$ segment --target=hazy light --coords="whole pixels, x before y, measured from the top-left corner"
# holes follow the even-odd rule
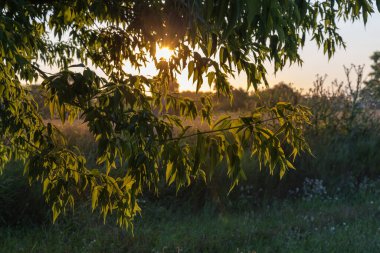
[[[173,55],[173,51],[166,47],[157,47],[156,53],[156,57],[158,60],[162,59],[166,61],[169,61],[170,59]]]

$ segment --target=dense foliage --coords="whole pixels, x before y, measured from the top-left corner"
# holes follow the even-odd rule
[[[366,100],[367,104],[371,105],[372,107],[379,108],[380,88],[380,52],[374,52],[371,58],[373,61],[373,65],[371,65],[371,67],[372,71],[371,71],[369,80],[365,82],[365,88],[363,91],[363,98]]]
[[[301,63],[298,51],[304,44],[307,33],[331,58],[336,46],[344,45],[336,24],[337,19],[357,21],[361,16],[365,22],[373,9],[373,1],[261,1],[195,0],[99,1],[95,0],[53,1],[5,0],[0,3],[0,126],[0,164],[2,168],[11,159],[25,159],[25,173],[31,182],[41,182],[46,200],[52,207],[54,220],[68,208],[74,206],[75,197],[83,193],[91,192],[93,209],[98,207],[104,216],[113,211],[117,212],[118,224],[128,227],[139,208],[137,198],[145,187],[155,189],[160,181],[176,184],[177,189],[199,179],[210,180],[218,163],[225,161],[228,165],[227,175],[232,179],[231,188],[245,175],[240,163],[243,153],[246,149],[273,173],[278,172],[282,177],[286,170],[293,167],[290,157],[309,149],[303,137],[303,124],[308,121],[310,114],[307,108],[284,103],[259,109],[244,117],[234,118],[225,117],[215,122],[211,118],[212,104],[208,97],[201,98],[202,108],[198,109],[194,101],[182,98],[168,92],[174,78],[186,68],[198,91],[205,81],[220,95],[231,96],[231,87],[226,77],[240,71],[247,75],[247,87],[257,88],[261,82],[266,83],[264,61],[274,61],[276,71],[288,63]],[[22,84],[41,80],[46,102],[53,116],[56,112],[63,123],[79,118],[87,123],[91,134],[96,140],[98,149],[95,168],[90,167],[78,149],[69,145],[53,124],[43,121],[30,94]],[[158,72],[154,77],[130,74],[124,67],[127,62],[137,70],[149,61],[154,61]],[[200,117],[210,124],[212,130],[200,133],[185,126],[181,119]],[[174,49],[174,55],[168,60],[155,58],[157,46],[166,46]],[[48,73],[39,65],[46,65],[60,69],[57,73]],[[181,117],[165,113],[170,109],[180,112]],[[93,65],[104,73],[100,76],[89,68]],[[193,138],[196,145],[190,145],[187,139]]]
[[[343,67],[347,78],[342,81],[334,81],[328,85],[326,76],[318,76],[312,88],[306,93],[302,94],[290,86],[282,83],[254,94],[250,94],[239,91],[234,91],[234,95],[237,99],[230,105],[215,98],[215,113],[225,114],[227,111],[216,111],[222,108],[235,115],[243,114],[249,108],[265,105],[271,106],[279,101],[288,101],[295,105],[299,103],[309,107],[312,113],[310,122],[304,130],[305,138],[309,143],[314,156],[300,156],[293,162],[297,170],[290,171],[281,179],[272,176],[265,170],[259,170],[256,157],[243,156],[242,165],[246,172],[247,180],[242,181],[237,189],[232,192],[229,197],[224,197],[228,190],[225,186],[229,180],[224,176],[225,167],[221,166],[214,177],[214,181],[205,186],[201,184],[191,189],[196,193],[188,191],[179,196],[183,197],[177,204],[185,202],[189,199],[198,206],[214,202],[221,206],[234,206],[238,204],[234,201],[249,196],[249,205],[260,205],[266,201],[270,202],[276,198],[299,197],[305,183],[310,179],[313,183],[313,187],[321,186],[329,193],[357,187],[365,181],[377,179],[380,175],[380,152],[377,147],[380,142],[379,115],[377,110],[372,108],[363,95],[366,89],[364,71],[364,66]],[[187,92],[185,96],[197,98],[197,95]]]

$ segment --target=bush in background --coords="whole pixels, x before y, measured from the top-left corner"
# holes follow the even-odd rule
[[[247,175],[247,180],[240,183],[229,196],[225,197],[229,189],[229,182],[222,172],[226,169],[222,166],[208,186],[201,183],[193,187],[199,187],[197,191],[184,189],[184,199],[191,199],[196,207],[211,201],[222,209],[229,205],[234,206],[235,200],[243,200],[251,205],[260,205],[274,198],[286,198],[290,196],[310,196],[309,190],[305,190],[305,186],[313,189],[317,186],[328,193],[335,193],[339,191],[355,191],[364,181],[378,178],[380,173],[380,133],[378,111],[368,106],[362,93],[365,86],[363,79],[363,66],[352,66],[348,68],[344,67],[346,78],[344,82],[333,81],[330,86],[326,85],[326,77],[318,76],[313,87],[307,94],[303,95],[288,85],[282,83],[271,88],[254,95],[247,96],[246,103],[255,106],[272,105],[280,101],[287,101],[295,104],[299,103],[308,106],[313,112],[311,123],[308,127],[306,133],[307,138],[315,157],[307,156],[302,156],[295,161],[297,170],[289,171],[281,180],[277,177],[272,175],[264,168],[260,170],[257,161],[246,156],[242,162]],[[318,182],[315,186],[309,182]]]
[[[43,224],[41,223],[51,222],[49,215],[49,209],[45,203],[41,193],[42,189],[37,186],[30,187],[30,186],[26,177],[22,177],[22,167],[20,162],[11,162],[6,167],[3,174],[0,177],[0,225],[20,225]]]
[[[275,198],[306,197],[317,191],[316,189],[323,189],[323,195],[343,190],[347,192],[356,190],[362,183],[380,177],[380,140],[379,117],[376,109],[369,106],[363,93],[365,89],[362,66],[352,66],[344,69],[346,74],[345,82],[334,81],[330,86],[326,85],[326,77],[318,76],[312,89],[306,94],[302,94],[291,86],[281,83],[273,87],[254,94],[250,94],[242,90],[234,90],[235,99],[231,102],[228,98],[223,98],[207,93],[196,94],[189,91],[180,95],[194,99],[212,95],[216,105],[214,109],[216,114],[223,114],[227,112],[236,112],[242,114],[260,106],[273,106],[276,102],[284,101],[309,106],[313,113],[311,123],[308,127],[306,133],[307,138],[315,157],[305,155],[297,159],[295,163],[297,170],[288,171],[282,179],[272,175],[264,168],[260,170],[257,161],[248,155],[244,157],[242,164],[246,172],[247,180],[243,181],[228,195],[230,183],[226,175],[226,166],[221,164],[215,174],[212,181],[207,184],[200,180],[188,188],[177,192],[174,187],[167,188],[163,185],[158,196],[152,192],[147,192],[142,201],[159,202],[169,207],[185,206],[194,211],[206,206],[215,211],[222,211],[228,208],[239,208],[246,205],[251,206],[258,206],[270,202]],[[8,166],[18,167],[5,170],[6,175],[0,177],[0,206],[4,207],[0,212],[0,223],[18,224],[22,219],[34,222],[44,222],[47,214],[38,188],[30,190],[25,178],[17,178],[19,167],[16,162]],[[51,121],[65,134],[72,145],[78,146],[84,151],[88,161],[92,167],[96,166],[94,158],[97,151],[96,143],[88,131],[85,123],[75,121],[73,125],[61,126],[58,120]]]

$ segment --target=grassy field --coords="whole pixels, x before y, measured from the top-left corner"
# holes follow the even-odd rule
[[[207,187],[200,185],[192,186],[189,192],[175,198],[175,190],[166,188],[160,189],[160,199],[141,203],[143,212],[136,220],[133,234],[117,227],[111,216],[105,225],[96,212],[91,215],[91,208],[85,200],[81,199],[73,214],[69,213],[64,217],[60,217],[57,223],[52,226],[48,209],[41,196],[41,189],[37,185],[31,192],[25,178],[20,177],[22,172],[20,163],[13,163],[0,179],[0,253],[15,252],[96,252],[177,252],[244,252],[248,253],[279,252],[380,252],[380,152],[378,148],[380,144],[378,121],[361,122],[361,117],[356,118],[358,122],[351,129],[349,120],[341,121],[339,116],[332,114],[322,114],[324,120],[315,121],[313,126],[308,130],[307,136],[315,157],[303,155],[296,163],[297,171],[289,171],[281,181],[265,171],[259,170],[255,159],[244,156],[241,162],[247,173],[247,181],[242,181],[238,188],[227,199],[225,195],[229,187],[225,174],[225,166],[221,165],[213,180]],[[93,136],[89,133],[86,124],[76,120],[73,125],[62,126],[58,120],[51,121],[67,136],[70,144],[79,146],[91,166],[96,166],[95,162],[97,150]],[[208,130],[207,126],[199,121],[186,120],[185,125],[194,125],[204,130]],[[235,112],[231,117],[237,117],[240,112]],[[364,115],[363,120],[372,115]],[[325,101],[321,100],[321,105],[325,105]],[[143,198],[152,197],[147,194]],[[319,106],[314,111],[319,112]]]
[[[292,199],[271,202],[271,204],[253,208],[247,206],[239,207],[239,203],[233,208],[221,213],[216,211],[211,207],[206,207],[196,213],[185,206],[173,208],[166,207],[162,204],[144,204],[142,217],[136,221],[133,235],[114,226],[112,219],[104,225],[100,218],[78,208],[74,215],[68,215],[54,225],[49,224],[34,226],[0,227],[0,252],[141,252],[285,252],[380,252],[380,182],[363,185],[349,193],[332,196],[323,196]]]

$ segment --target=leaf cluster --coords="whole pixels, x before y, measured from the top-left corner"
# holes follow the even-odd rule
[[[31,181],[43,183],[44,195],[52,207],[54,220],[68,208],[74,206],[75,198],[80,194],[91,194],[93,210],[98,208],[105,218],[110,212],[117,212],[119,225],[129,226],[139,209],[137,199],[146,187],[156,190],[159,182],[163,180],[178,187],[188,185],[198,178],[210,180],[216,165],[224,160],[228,165],[228,174],[234,187],[244,175],[240,163],[243,152],[247,151],[258,157],[262,165],[268,166],[272,173],[278,172],[281,176],[293,165],[289,158],[309,149],[303,137],[303,125],[310,118],[309,109],[282,103],[270,108],[262,108],[247,116],[233,119],[227,117],[215,122],[212,118],[212,103],[207,95],[201,99],[201,109],[196,106],[195,101],[178,96],[169,89],[179,74],[186,70],[197,91],[206,83],[220,95],[231,96],[231,86],[228,82],[227,77],[243,71],[247,76],[247,88],[257,88],[260,83],[267,84],[264,61],[275,61],[275,72],[289,63],[301,63],[298,51],[304,45],[307,34],[331,57],[337,46],[345,45],[335,24],[338,19],[350,20],[365,19],[373,12],[373,1],[361,0],[352,1],[260,0],[145,0],[105,1],[93,0],[57,1],[5,0],[0,3],[0,152],[0,167],[13,158],[26,160],[25,173]],[[54,126],[42,120],[35,102],[23,84],[41,80],[51,114],[57,113],[63,123],[79,119],[85,121],[98,146],[97,163],[96,168],[88,168],[86,160],[79,150],[68,145],[64,138]],[[211,131],[199,132],[183,125],[182,119],[200,117],[211,125]],[[125,69],[126,62],[138,70],[152,60],[158,70],[155,76],[134,75]],[[157,46],[168,46],[175,52],[169,60],[156,59]],[[45,65],[59,69],[58,73],[48,73],[39,65]],[[102,76],[89,68],[90,64],[102,71]],[[170,110],[178,112],[180,116],[171,114]]]

